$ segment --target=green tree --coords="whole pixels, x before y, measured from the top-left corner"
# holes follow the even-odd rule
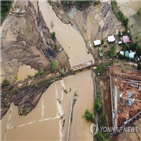
[[[96,100],[95,98],[94,105],[93,106],[96,111],[99,112],[101,111],[102,105],[102,104],[99,98],[97,98]]]
[[[139,56],[141,56],[141,47],[137,47],[136,50],[136,54]]]
[[[38,68],[38,73],[39,75],[43,75],[44,73],[44,72],[43,68]]]
[[[103,135],[101,131],[99,131],[96,136],[97,140],[100,141],[105,141],[105,137]]]
[[[119,30],[118,35],[119,36],[121,36],[121,32]]]
[[[44,74],[44,72],[43,68],[38,68],[38,73],[35,74],[35,78],[36,77],[40,76]]]
[[[27,78],[30,79],[33,77],[30,75],[28,75]]]
[[[108,57],[112,57],[111,49],[110,51],[109,49],[106,53],[107,58]]]
[[[104,39],[103,40],[102,38],[101,43],[104,44]]]
[[[7,79],[4,79],[1,84],[2,87],[8,86],[10,83]]]
[[[116,46],[112,46],[114,47],[111,47],[111,57],[115,56],[116,54]]]
[[[18,77],[16,74],[14,77],[17,82]]]
[[[53,39],[55,36],[55,32],[53,32],[52,35]]]
[[[84,115],[86,119],[87,120],[93,122],[94,118],[94,114],[87,109],[86,108]]]
[[[141,15],[141,8],[140,8],[137,13],[140,17]]]
[[[50,70],[52,73],[56,71],[57,69],[58,71],[58,63],[55,59],[54,61],[50,62]]]
[[[106,116],[105,113],[102,113],[101,116],[101,121],[103,126],[106,126],[107,122]]]
[[[140,70],[141,70],[141,64],[138,64],[137,69]]]
[[[98,74],[99,73],[102,74],[102,67],[100,66],[98,66],[96,70]]]
[[[57,44],[54,45],[55,49],[57,49]]]

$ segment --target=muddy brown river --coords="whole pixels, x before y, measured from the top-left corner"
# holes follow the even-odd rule
[[[65,50],[69,58],[70,64],[72,66],[82,62],[93,60],[93,59],[92,55],[87,53],[86,49],[86,45],[83,39],[83,38],[79,32],[70,25],[62,23],[58,17],[57,17],[55,13],[52,9],[52,7],[45,1],[47,0],[41,0],[43,1],[39,1],[39,8],[41,11],[44,19],[46,23],[50,30],[50,32],[55,32],[56,36],[58,40],[61,44]],[[53,26],[51,26],[52,24],[50,23],[53,23]]]
[[[93,84],[90,70],[83,70],[83,72],[76,73],[76,75],[69,76],[65,78],[62,80],[57,81],[52,84],[42,96],[39,102],[36,106],[34,110],[33,110],[26,116],[19,116],[18,113],[18,108],[12,103],[8,111],[4,117],[1,121],[2,129],[2,140],[58,140],[66,140],[67,136],[68,123],[69,117],[70,106],[71,102],[71,98],[73,98],[77,99],[77,100],[73,109],[73,117],[71,126],[70,131],[70,140],[92,140],[92,136],[90,132],[89,131],[90,123],[85,120],[82,116],[83,115],[86,108],[90,110],[92,110],[93,98]],[[63,92],[64,87],[68,92],[68,93]],[[63,128],[62,126],[63,124],[63,120],[65,120],[65,124]],[[77,96],[73,96],[76,91]],[[62,116],[64,117],[60,119],[61,115]],[[59,104],[58,100],[59,98],[60,102]]]
[[[26,116],[18,116],[18,108],[12,103],[8,111],[1,121],[2,130],[1,131],[1,136],[2,140],[29,140],[27,141],[34,140],[48,140],[46,141],[54,140],[58,140],[62,141],[67,139],[67,134],[69,118],[70,107],[72,98],[77,99],[73,109],[73,116],[71,125],[70,130],[70,135],[69,139],[73,141],[74,140],[93,140],[93,136],[91,134],[89,130],[91,123],[88,122],[82,117],[86,108],[92,111],[93,99],[93,83],[91,75],[91,71],[86,69],[73,75],[69,76],[61,80],[54,82],[47,90],[42,96],[39,101],[35,108]],[[57,38],[65,50],[67,54],[70,59],[69,59],[71,66],[86,61],[93,60],[91,54],[87,54],[85,43],[82,37],[78,31],[71,27],[71,25],[66,25],[61,22],[56,16],[50,5],[45,1],[39,1],[39,8],[41,11],[47,25],[50,29],[51,32],[55,31]],[[68,93],[64,93],[63,89],[67,89]],[[19,78],[23,79],[21,72]],[[51,21],[54,25],[52,29],[51,25]],[[74,95],[76,92],[77,96]]]
[[[33,76],[38,72],[38,71],[32,68],[30,67],[32,66],[26,65],[22,65],[21,67],[20,65],[17,76],[17,80],[25,80],[23,79],[27,78],[28,75]]]

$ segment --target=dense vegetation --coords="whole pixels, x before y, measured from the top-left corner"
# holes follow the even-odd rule
[[[98,112],[100,112],[102,107],[102,104],[99,98],[97,98],[96,100],[95,98],[94,104],[95,105],[93,105],[95,110]]]
[[[93,1],[95,2],[91,1],[85,1],[81,0],[83,1],[80,0],[75,2],[73,1],[61,1],[61,3],[63,10],[67,12],[69,10],[70,6],[75,6],[76,4],[76,8],[80,10],[84,9],[82,8],[87,8],[92,4],[96,5],[100,3],[100,1]]]
[[[102,67],[100,66],[98,66],[96,70],[96,72],[102,74]]]
[[[4,79],[1,84],[2,87],[8,86],[10,83],[7,79]]]
[[[139,58],[137,57],[141,56],[141,47],[138,46],[138,42],[134,42],[136,43],[124,44],[122,46],[122,50],[124,51],[128,51],[133,50],[131,51],[136,51],[135,57]],[[119,59],[125,59],[129,60],[129,57],[127,57],[123,55],[120,54],[118,55]]]
[[[6,16],[7,14],[7,11],[8,13],[10,9],[12,4],[12,1],[1,1],[1,16],[3,20]]]
[[[115,1],[111,1],[111,3],[112,9],[114,13],[118,19],[119,20],[121,21],[123,26],[125,26],[125,28],[127,28],[129,20],[130,19],[126,18],[126,16],[119,10],[117,6],[117,2]]]
[[[56,71],[57,69],[58,71],[58,62],[54,60],[54,62],[53,60],[50,64],[50,70],[52,73]]]
[[[55,36],[55,32],[53,32],[52,35],[53,39]]]
[[[35,78],[36,77],[40,76],[44,74],[44,72],[43,68],[38,68],[38,72],[35,74]],[[29,75],[28,78],[30,77]]]
[[[112,48],[106,52],[106,56],[112,58],[110,57],[114,57],[116,54],[116,46],[112,46],[114,47],[110,47]]]
[[[122,46],[122,50],[125,51],[129,51],[131,50],[136,52],[135,56],[133,57],[139,58],[137,57],[141,56],[141,47],[138,46],[137,38],[136,37],[136,41],[134,44],[132,41],[132,34],[131,36],[130,32],[126,32],[131,30],[129,29],[128,26],[129,19],[125,17],[125,15],[119,10],[117,6],[117,2],[115,1],[111,1],[111,3],[112,9],[114,13],[118,19],[119,20],[121,21],[123,26],[125,27],[125,31],[122,32],[122,35],[128,35],[130,39],[130,43],[128,44],[123,44]],[[127,57],[123,55],[119,54],[118,57],[121,59],[125,59],[129,60],[129,57]],[[138,9],[140,10],[136,13],[139,15],[141,15],[141,9]],[[108,51],[109,58],[110,56],[110,54],[113,54],[109,52]],[[118,35],[121,36],[120,30]]]
[[[94,120],[94,114],[87,109],[86,108],[84,115],[86,119],[87,120],[93,122]]]
[[[140,8],[137,13],[140,17],[141,15],[141,8]]]
[[[141,70],[141,64],[138,64],[137,69],[140,70]]]

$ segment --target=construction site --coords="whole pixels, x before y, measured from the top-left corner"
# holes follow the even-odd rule
[[[112,134],[116,134],[122,132],[123,128],[127,126],[129,124],[133,122],[138,118],[140,117],[141,113],[141,73],[138,71],[128,69],[124,69],[116,66],[112,67],[109,67],[108,77],[110,78],[110,82],[109,80],[110,85],[111,103],[111,112],[112,120],[111,124],[112,128]]]

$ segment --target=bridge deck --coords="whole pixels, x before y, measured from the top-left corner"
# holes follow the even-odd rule
[[[93,62],[93,60],[91,60],[89,61],[83,62],[76,65],[72,66],[72,70],[75,71],[80,70],[84,68],[90,67],[90,66],[94,65]]]

